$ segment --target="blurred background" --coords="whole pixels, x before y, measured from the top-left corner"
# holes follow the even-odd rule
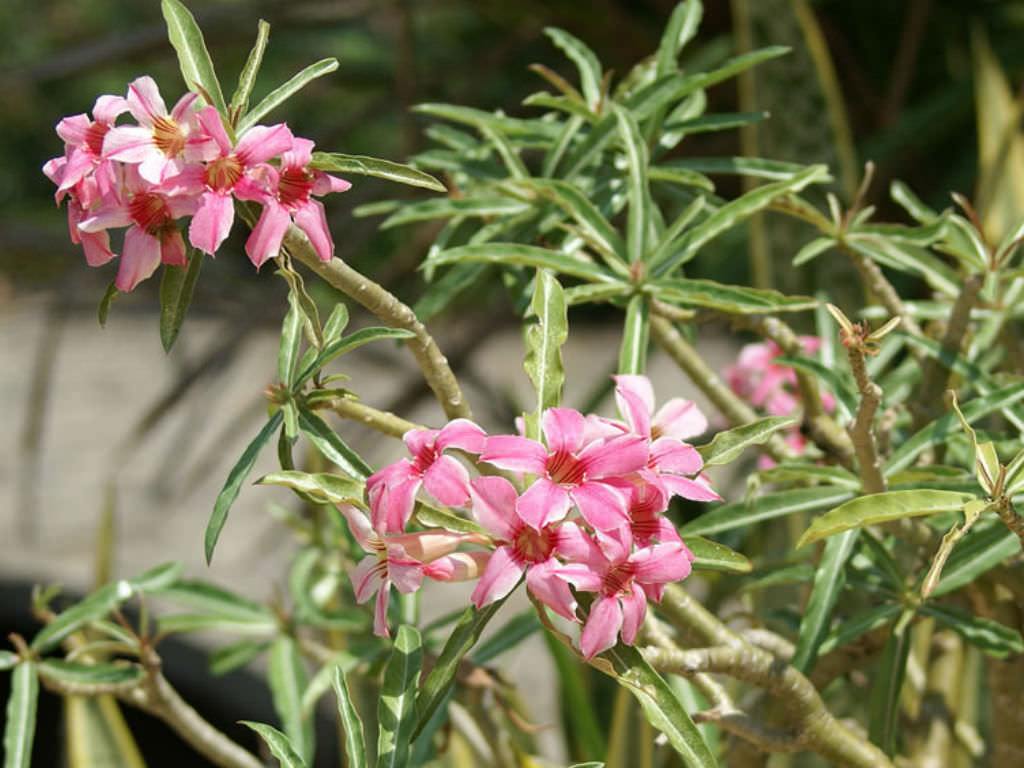
[[[116,299],[105,330],[96,327],[96,306],[116,271],[116,262],[92,270],[68,238],[66,220],[40,167],[63,148],[52,127],[64,116],[90,111],[97,94],[123,93],[130,79],[152,74],[170,106],[184,90],[157,0],[5,0],[0,6],[0,396],[5,412],[0,455],[0,632],[32,632],[27,590],[32,582],[61,581],[79,592],[112,575],[126,575],[167,559],[185,559],[191,572],[267,600],[284,571],[289,547],[269,505],[289,503],[288,496],[244,490],[210,570],[202,562],[200,534],[226,473],[262,421],[287,287],[268,269],[256,274],[243,252],[241,227],[203,271],[178,344],[169,356],[159,347],[157,278]],[[900,220],[886,193],[890,180],[901,179],[934,208],[947,207],[951,190],[973,198],[992,225],[1024,209],[1024,139],[1021,135],[1024,3],[1011,0],[706,0],[701,32],[683,53],[684,69],[709,69],[733,54],[770,44],[790,45],[792,53],[709,91],[709,112],[767,110],[772,117],[746,132],[694,134],[677,151],[694,156],[749,154],[807,163],[824,160],[834,169],[836,194],[849,203],[868,159],[877,165],[868,200],[878,204],[880,219]],[[545,26],[561,27],[587,43],[617,78],[654,50],[675,2],[665,0],[190,0],[225,89],[229,94],[263,17],[271,24],[270,42],[253,96],[257,100],[303,67],[324,57],[337,57],[340,68],[309,85],[267,121],[283,120],[322,149],[406,161],[428,147],[427,121],[408,110],[418,102],[449,102],[525,115],[521,101],[545,85],[527,66],[539,62],[576,82],[575,69],[542,33]],[[442,316],[435,325],[483,424],[507,425],[529,397],[514,320],[499,284],[474,291],[472,311],[487,321],[457,324]],[[417,266],[437,229],[434,224],[378,231],[379,216],[354,216],[353,209],[384,199],[424,194],[360,176],[350,191],[326,201],[338,254],[412,304],[424,288]],[[798,275],[787,264],[808,237],[794,224],[768,217],[717,241],[692,263],[691,275],[798,291],[845,283],[847,266],[819,260]],[[380,344],[345,362],[354,389],[376,405],[434,425],[440,420],[406,355]],[[570,319],[579,337],[569,351],[568,404],[579,406],[587,397],[586,384],[613,363],[607,340],[616,330],[593,310]],[[350,440],[372,460],[386,461],[393,447],[357,431]],[[703,350],[719,368],[731,359],[737,343],[711,337]],[[742,190],[736,179],[723,179],[717,193],[729,198]],[[693,394],[678,380],[672,394]]]

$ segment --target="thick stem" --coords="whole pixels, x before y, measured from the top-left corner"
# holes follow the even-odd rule
[[[757,413],[748,405],[734,394],[716,373],[710,369],[697,352],[676,330],[670,322],[660,317],[651,317],[651,332],[655,341],[689,377],[692,381],[733,425],[742,425],[759,419]],[[777,462],[793,457],[793,451],[779,435],[773,435],[766,445],[765,451]]]
[[[263,768],[264,764],[260,759],[233,741],[209,723],[179,695],[162,674],[159,668],[160,662],[153,652],[146,660],[147,677],[132,686],[70,685],[48,678],[43,678],[44,686],[60,695],[78,695],[93,696],[107,693],[162,720],[185,741],[212,763],[223,768]]]
[[[659,671],[689,676],[702,672],[726,674],[757,686],[778,697],[785,711],[793,723],[792,738],[782,741],[783,731],[772,731],[775,749],[784,746],[787,750],[810,749],[839,765],[851,768],[892,768],[892,764],[884,753],[872,744],[858,737],[839,723],[827,709],[813,685],[794,668],[765,651],[746,645],[741,648],[720,646],[671,652],[660,649],[645,649],[645,657]]]
[[[330,409],[344,418],[359,422],[383,434],[400,438],[410,430],[427,428],[406,420],[387,412],[379,410],[359,401],[346,398],[339,398],[330,402]]]
[[[359,303],[391,327],[404,329],[413,333],[414,337],[406,342],[417,361],[427,383],[433,391],[448,418],[471,418],[472,414],[448,362],[429,333],[410,308],[385,289],[350,267],[342,259],[334,258],[326,262],[321,261],[304,233],[292,224],[284,237],[283,245],[291,255],[331,285]]]

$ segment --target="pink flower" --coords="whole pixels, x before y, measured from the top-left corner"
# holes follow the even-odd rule
[[[103,154],[107,158],[138,165],[139,176],[153,184],[159,184],[168,177],[179,174],[184,166],[184,161],[205,161],[216,157],[217,147],[201,128],[195,107],[198,94],[191,91],[182,96],[169,114],[154,79],[144,75],[129,83],[126,107],[139,124],[115,127],[106,134],[103,143]]]
[[[390,588],[393,584],[400,593],[409,593],[418,589],[422,581],[424,565],[450,554],[462,543],[475,538],[470,535],[433,531],[385,536],[373,528],[368,517],[353,505],[338,505],[354,538],[369,555],[358,563],[350,575],[357,603],[362,604],[376,593],[377,599],[375,608],[374,633],[380,636],[390,636],[386,620]]]
[[[119,291],[130,291],[141,281],[151,276],[161,262],[170,265],[184,266],[187,262],[185,244],[175,220],[194,212],[196,208],[195,197],[164,195],[159,188],[148,184],[132,166],[125,169],[123,186],[90,216],[81,220],[78,227],[84,235],[99,233],[111,228],[129,226],[125,236],[121,262],[115,284]]]
[[[385,532],[401,532],[412,514],[417,492],[422,486],[441,503],[450,506],[462,506],[469,502],[469,476],[465,467],[452,457],[444,455],[445,450],[453,448],[476,454],[482,450],[486,435],[480,427],[465,419],[457,419],[450,422],[441,430],[411,430],[404,435],[403,439],[412,456],[411,460],[405,459],[388,466],[368,478],[367,489],[373,511],[375,527]]]
[[[637,436],[624,434],[608,439],[585,440],[585,419],[578,411],[564,408],[552,408],[542,413],[542,429],[548,446],[527,438],[515,436],[497,436],[488,438],[480,459],[505,469],[537,475],[537,479],[519,500],[517,508],[521,518],[536,530],[564,518],[574,503],[588,524],[603,530],[617,527],[626,521],[624,497],[609,478],[620,478],[637,471],[646,465],[648,454],[647,439]]]
[[[189,166],[173,180],[187,190],[193,190],[200,193],[199,207],[192,219],[189,231],[190,242],[197,248],[213,255],[229,234],[234,218],[233,196],[246,200],[261,201],[265,193],[261,184],[247,173],[271,158],[289,150],[294,136],[284,123],[268,127],[259,125],[248,129],[233,147],[215,107],[209,106],[199,112],[198,121],[216,143],[217,153],[205,166]]]
[[[257,267],[278,253],[284,235],[292,221],[305,232],[321,260],[328,261],[333,257],[334,244],[327,226],[326,215],[322,204],[310,196],[344,191],[352,187],[349,182],[309,168],[314,142],[307,139],[295,138],[291,149],[282,155],[280,169],[267,165],[262,167],[267,192],[261,201],[264,207],[261,216],[246,243],[246,252]]]
[[[525,572],[528,590],[565,619],[575,620],[576,603],[566,582],[558,577],[559,557],[585,557],[589,549],[585,535],[578,526],[570,522],[547,524],[538,530],[529,525],[520,515],[516,490],[508,480],[497,476],[476,478],[471,485],[474,514],[482,525],[495,537],[499,545],[490,557],[470,600],[478,609],[509,594]]]
[[[57,124],[56,131],[65,143],[65,156],[48,161],[43,170],[58,186],[56,197],[58,204],[66,193],[71,192],[83,209],[90,209],[99,197],[109,194],[116,184],[115,173],[112,163],[104,160],[102,153],[104,138],[112,128],[117,117],[128,109],[127,101],[119,96],[103,95],[97,99],[93,108],[93,120],[84,114],[66,117]]]
[[[620,634],[623,643],[632,645],[645,616],[647,599],[660,599],[664,584],[683,579],[690,573],[693,555],[682,542],[674,542],[645,547],[631,552],[632,541],[626,528],[617,531],[597,534],[599,545],[594,547],[588,561],[568,564],[557,571],[558,575],[569,582],[578,590],[595,592],[599,594],[592,604],[580,638],[580,649],[587,659],[614,646]]]

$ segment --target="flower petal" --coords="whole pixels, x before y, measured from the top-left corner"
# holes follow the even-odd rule
[[[267,260],[276,256],[280,250],[282,240],[291,222],[291,218],[287,210],[274,201],[268,201],[264,206],[262,213],[245,244],[245,250],[252,263],[258,268]]]
[[[115,285],[119,291],[125,292],[130,291],[140,282],[151,276],[160,264],[161,256],[160,240],[134,225],[126,231],[122,257]]]
[[[542,444],[527,438],[510,435],[488,436],[479,457],[481,461],[492,463],[498,467],[518,472],[524,472],[536,475],[544,475],[547,456],[547,450]]]
[[[520,518],[528,525],[538,531],[546,525],[562,519],[567,515],[571,505],[569,492],[563,488],[542,477],[537,480],[520,498],[516,508]]]
[[[553,558],[528,568],[526,575],[527,588],[535,597],[562,617],[572,621],[577,621],[576,612],[577,602],[574,598],[567,582],[558,576],[559,564]]]
[[[501,546],[491,556],[481,577],[471,596],[471,601],[478,609],[509,594],[519,581],[525,568],[525,564],[515,558],[510,546]]]
[[[213,255],[227,237],[233,224],[234,206],[231,196],[210,191],[203,194],[199,208],[193,217],[189,229],[189,238],[193,246]]]
[[[450,456],[440,456],[435,462],[426,469],[423,475],[423,487],[440,502],[448,506],[458,507],[466,504],[469,500],[469,475],[467,469],[458,461]]]
[[[553,453],[564,451],[574,453],[581,448],[585,421],[583,415],[576,410],[565,408],[548,408],[542,415],[542,427],[549,451]]]
[[[325,210],[322,204],[315,200],[308,200],[296,207],[294,214],[295,223],[307,236],[321,261],[328,261],[334,256],[334,243],[328,227]]]
[[[582,516],[590,525],[599,530],[612,530],[628,522],[628,517],[626,511],[626,501],[622,494],[612,487],[598,481],[588,481],[568,492],[578,507]]]
[[[609,597],[600,597],[592,606],[580,639],[580,648],[585,658],[589,659],[615,645],[623,620],[622,611],[617,598]]]
[[[482,476],[474,479],[469,486],[472,499],[472,512],[477,521],[489,532],[500,540],[511,542],[516,534],[518,517],[515,508],[518,495],[514,486],[505,478],[498,476]]]
[[[682,439],[686,439],[700,435],[707,431],[708,423],[705,417],[694,402],[680,398],[672,398],[661,407],[654,416],[652,422],[658,429],[661,435]]]

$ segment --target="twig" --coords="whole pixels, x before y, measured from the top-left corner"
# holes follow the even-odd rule
[[[690,677],[701,672],[726,674],[759,687],[778,697],[783,708],[795,724],[790,738],[784,738],[785,731],[771,731],[767,748],[784,748],[788,751],[810,749],[841,766],[852,768],[892,768],[892,764],[883,752],[872,744],[858,737],[839,723],[828,711],[814,686],[796,669],[779,661],[770,653],[745,644],[742,648],[718,646],[674,652],[651,648],[645,649],[644,654],[650,664],[660,671]]]
[[[414,429],[427,429],[420,425],[406,420],[387,412],[376,409],[360,401],[342,397],[330,401],[328,408],[344,418],[359,422],[383,434],[400,438],[408,431]]]
[[[423,373],[424,377],[448,418],[471,418],[471,411],[447,361],[434,340],[412,310],[387,290],[347,265],[342,259],[334,258],[327,262],[321,261],[303,232],[292,224],[284,237],[283,245],[288,252],[331,285],[359,303],[391,327],[408,330],[416,336],[406,341]]]

